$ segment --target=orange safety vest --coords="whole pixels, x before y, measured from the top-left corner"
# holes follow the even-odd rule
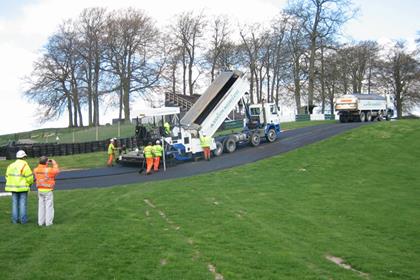
[[[51,191],[54,189],[55,183],[55,178],[59,171],[57,164],[52,167],[48,167],[47,165],[39,164],[34,170],[35,177],[36,179],[36,183],[38,190],[42,192]]]

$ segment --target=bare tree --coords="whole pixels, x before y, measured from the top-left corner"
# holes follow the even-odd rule
[[[403,112],[408,111],[412,106],[420,104],[420,64],[415,58],[415,53],[410,53],[406,50],[404,42],[397,42],[390,51],[382,65],[382,73],[381,80],[388,89],[388,90],[394,94],[398,118],[402,117]]]
[[[252,103],[256,102],[260,102],[262,98],[262,87],[263,79],[267,76],[267,72],[263,74],[264,61],[267,57],[267,45],[270,37],[268,30],[263,29],[260,25],[256,24],[251,26],[246,26],[240,30],[240,35],[242,39],[241,47],[244,59],[244,64],[249,68],[250,78],[250,98]]]
[[[206,20],[203,14],[195,15],[191,12],[187,12],[179,15],[174,26],[173,25],[172,31],[176,37],[182,54],[183,72],[183,90],[184,96],[187,92],[187,87],[189,95],[193,95],[194,91],[194,87],[197,77],[193,79],[193,69],[197,62],[197,52],[199,51],[204,29],[206,25]]]
[[[375,60],[378,55],[378,47],[376,42],[370,41],[363,41],[354,46],[349,47],[347,51],[350,58],[349,64],[350,70],[350,77],[354,93],[362,93],[363,82],[367,79],[369,93],[372,81],[372,68]]]
[[[43,112],[41,119],[45,120],[61,116],[65,107],[67,107],[69,118],[69,127],[83,125],[81,105],[82,102],[80,94],[81,74],[81,58],[75,50],[79,47],[72,21],[67,21],[60,26],[58,31],[54,35],[50,37],[45,49],[45,53],[35,64],[34,71],[29,79],[30,87],[24,94],[40,105]]]
[[[215,77],[216,70],[219,70],[224,67],[222,57],[227,57],[222,53],[228,49],[227,47],[230,43],[230,38],[229,21],[227,17],[221,16],[217,16],[214,20],[211,25],[211,38],[209,44],[210,46],[207,51],[206,56],[206,60],[210,67],[210,71],[211,81],[213,81]]]
[[[103,8],[91,8],[89,9],[85,9],[81,14],[77,23],[77,27],[81,43],[80,48],[76,49],[83,59],[83,68],[84,78],[86,85],[88,112],[88,120],[89,126],[99,126],[99,90],[100,84],[101,66],[105,49],[104,45],[105,23],[105,16],[106,10]]]
[[[292,17],[289,22],[288,27],[287,45],[288,47],[290,58],[290,66],[293,85],[292,91],[294,92],[294,96],[296,107],[297,112],[299,112],[301,105],[301,93],[302,83],[306,78],[304,69],[304,65],[305,55],[307,48],[305,36],[301,27],[300,18]]]
[[[268,68],[272,71],[267,80],[267,93],[269,97],[267,101],[279,103],[279,95],[281,83],[285,76],[286,69],[288,62],[287,37],[288,17],[282,14],[281,15],[275,18],[272,24],[272,32],[270,42],[270,47],[271,49],[269,61],[270,65]]]
[[[326,96],[330,107],[329,110],[332,115],[334,112],[334,98],[337,96],[335,95],[340,93],[340,68],[339,60],[340,58],[337,52],[333,51],[326,54],[324,58],[324,68]]]
[[[287,13],[301,19],[302,23],[302,27],[305,31],[309,46],[309,57],[308,80],[308,103],[309,108],[313,107],[314,95],[315,69],[316,52],[319,48],[320,39],[330,37],[336,35],[340,27],[353,16],[354,11],[350,9],[351,5],[351,0],[293,0],[289,2],[289,6],[286,10]]]
[[[123,112],[125,121],[130,121],[130,103],[134,97],[132,93],[143,94],[156,85],[162,70],[163,64],[156,52],[159,51],[158,37],[158,32],[151,18],[146,15],[141,11],[130,9],[131,8],[112,13],[107,20],[107,37],[106,44],[107,52],[106,56],[107,60],[107,70],[117,76],[119,81],[115,88],[119,95],[120,104],[119,109],[121,119]]]

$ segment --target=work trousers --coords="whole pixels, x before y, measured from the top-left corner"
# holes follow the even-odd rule
[[[154,171],[157,172],[159,168],[160,161],[160,157],[154,157],[154,163],[153,161],[154,165]]]
[[[113,165],[113,161],[114,155],[113,154],[109,154],[109,155],[107,163],[108,166],[112,166]]]
[[[149,174],[153,166],[153,157],[149,157],[151,158],[146,158],[146,174]]]
[[[205,160],[209,160],[210,158],[210,147],[203,147],[203,151]]]
[[[38,225],[40,226],[44,225],[49,226],[53,224],[54,214],[53,192],[54,191],[49,191],[47,192],[38,192],[38,202],[39,200],[38,207]]]

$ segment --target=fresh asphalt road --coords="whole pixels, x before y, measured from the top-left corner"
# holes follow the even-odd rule
[[[98,168],[85,170],[65,171],[61,172],[57,177],[55,190],[60,190],[82,188],[93,188],[144,182],[162,180],[191,176],[195,175],[233,167],[249,163],[268,158],[272,156],[287,152],[303,146],[323,140],[333,136],[366,124],[360,123],[333,123],[306,127],[282,132],[280,138],[272,143],[267,143],[263,142],[257,147],[244,146],[237,149],[234,153],[228,154],[223,154],[219,157],[212,158],[211,161],[205,161],[187,162],[170,167],[165,171],[161,170],[157,173],[147,176],[143,173],[139,174],[139,167],[129,167],[115,166],[111,168]],[[0,191],[4,191],[4,177],[0,177]]]

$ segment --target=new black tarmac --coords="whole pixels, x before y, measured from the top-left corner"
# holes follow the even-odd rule
[[[240,147],[233,153],[229,154],[224,153],[219,157],[214,157],[209,161],[204,161],[188,162],[169,167],[166,171],[160,170],[159,172],[146,176],[144,172],[139,174],[140,167],[131,167],[119,166],[99,168],[83,170],[65,171],[61,172],[57,177],[55,190],[80,189],[106,187],[129,184],[186,177],[216,171],[254,162],[296,149],[328,138],[358,127],[366,124],[362,123],[333,123],[306,127],[282,132],[280,138],[272,143],[268,143],[262,142],[259,146],[255,147],[246,146]],[[0,177],[0,192],[4,191],[4,177]],[[106,160],[104,156],[104,165]]]

